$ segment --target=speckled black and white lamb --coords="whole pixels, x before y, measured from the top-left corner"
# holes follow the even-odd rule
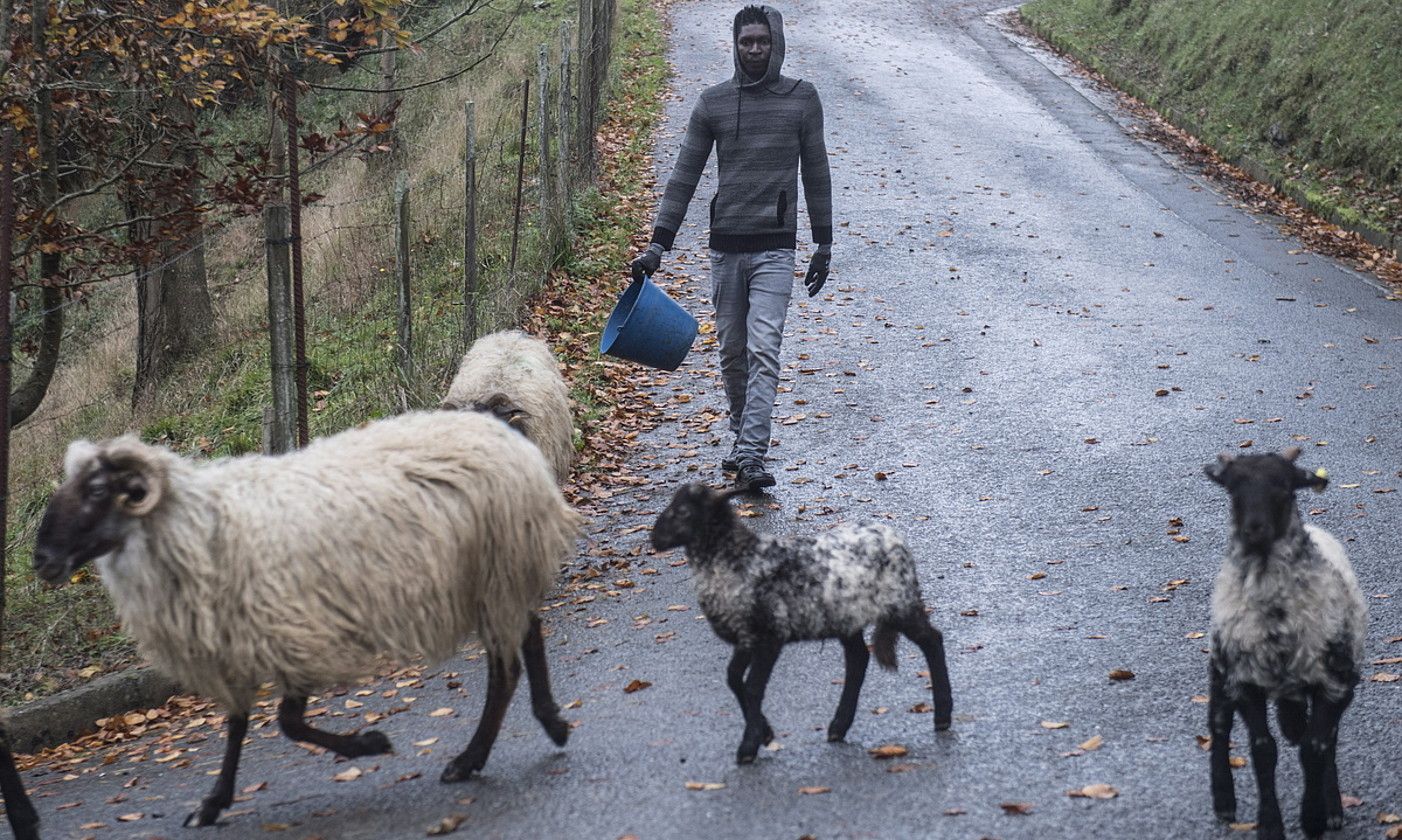
[[[827,731],[829,741],[842,741],[851,725],[870,657],[862,634],[867,626],[875,624],[874,655],[883,668],[895,670],[897,633],[903,633],[922,649],[928,663],[933,689],[935,730],[951,726],[952,701],[941,633],[928,621],[912,556],[898,532],[880,523],[845,524],[822,534],[784,537],[755,533],[741,523],[728,501],[741,490],[719,492],[694,482],[681,488],[653,526],[652,543],[660,551],[684,545],[700,604],[716,635],[735,647],[726,678],[745,715],[745,732],[737,753],[738,764],[752,763],[760,746],[774,737],[761,708],[768,680],[783,645],[799,640],[840,639],[845,655],[845,681],[839,704]]]
[[[1259,795],[1257,838],[1274,840],[1285,835],[1275,788],[1276,744],[1267,725],[1267,704],[1274,699],[1281,732],[1290,743],[1299,744],[1305,784],[1301,810],[1302,827],[1309,838],[1343,826],[1344,818],[1335,759],[1339,720],[1353,698],[1366,632],[1366,603],[1342,544],[1325,530],[1302,524],[1294,493],[1305,486],[1323,492],[1328,482],[1322,469],[1312,474],[1294,465],[1301,451],[1293,447],[1278,455],[1222,456],[1205,470],[1210,479],[1226,488],[1231,498],[1233,529],[1225,561],[1215,583],[1212,598],[1212,663],[1210,679],[1211,783],[1216,816],[1230,822],[1236,819],[1236,801],[1229,759],[1229,744],[1234,712],[1239,712],[1248,730]]]

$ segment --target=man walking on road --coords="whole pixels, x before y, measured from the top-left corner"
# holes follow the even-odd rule
[[[671,248],[714,144],[718,162],[718,189],[709,207],[712,290],[722,370],[735,442],[721,469],[736,472],[736,487],[756,490],[775,485],[775,477],[764,468],[779,377],[780,346],[794,275],[797,211],[797,177],[800,168],[816,251],[810,259],[804,282],[810,297],[816,295],[828,278],[832,235],[830,175],[823,134],[823,109],[814,85],[780,75],[785,52],[782,16],[773,7],[750,5],[738,12],[733,22],[734,76],[704,91],[693,110],[677,161],[663,195],[650,246],[631,263],[634,279],[657,272],[664,252]]]

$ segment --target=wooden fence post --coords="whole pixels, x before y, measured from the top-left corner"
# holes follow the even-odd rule
[[[552,161],[551,137],[552,133],[549,93],[549,48],[547,44],[539,44],[537,59],[538,143],[538,170],[540,213],[540,239],[547,270],[552,266],[558,250],[556,232],[556,197],[554,193],[554,175]]]
[[[478,277],[476,204],[477,200],[476,168],[477,160],[475,133],[475,102],[469,101],[465,103],[466,145],[465,174],[464,300],[464,331],[463,344],[464,350],[476,340],[478,334],[477,311]]]
[[[297,432],[296,411],[296,380],[293,356],[294,335],[289,244],[289,215],[287,205],[276,203],[264,207],[266,269],[268,285],[268,311],[273,409],[267,434],[268,454],[280,454],[296,449]]]
[[[514,280],[517,259],[524,176],[524,166],[526,154],[526,145],[529,117],[530,81],[528,77],[524,83],[519,144],[518,165],[511,245],[508,275]]]
[[[398,318],[397,368],[400,381],[400,393],[401,409],[409,410],[409,390],[414,380],[412,344],[412,303],[410,283],[410,217],[408,173],[401,170],[396,178],[395,195],[397,235],[397,254],[396,263]]]
[[[567,218],[572,202],[572,190],[574,182],[573,162],[577,153],[570,136],[571,100],[573,94],[571,28],[569,21],[562,21],[559,30],[559,71],[557,145],[559,152],[557,158],[557,193]]]

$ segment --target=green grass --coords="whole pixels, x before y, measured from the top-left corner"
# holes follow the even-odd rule
[[[1175,0],[1034,0],[1022,8],[1023,17],[1052,40],[1152,105],[1180,118],[1229,159],[1245,155],[1316,194],[1322,205],[1382,229],[1402,234],[1402,18],[1402,5],[1390,0],[1297,0],[1288,4],[1269,0]]]
[[[64,356],[69,381],[57,382],[47,402],[52,412],[17,430],[11,488],[1,703],[41,696],[137,661],[131,642],[121,633],[102,585],[91,577],[57,591],[40,586],[29,569],[34,532],[60,469],[63,449],[72,437],[104,437],[130,430],[186,453],[223,457],[261,449],[263,410],[271,402],[261,234],[255,218],[233,224],[209,249],[210,287],[225,290],[214,347],[176,372],[152,406],[133,412],[128,404],[133,370],[129,346],[93,338],[131,313],[120,294],[101,296],[78,312],[81,331]],[[474,98],[478,108],[480,260],[483,297],[496,302],[480,311],[482,331],[514,325],[549,268],[530,208],[524,213],[518,271],[507,271],[519,125],[519,80],[534,73],[537,43],[558,44],[558,25],[575,4],[549,4],[536,11],[528,2],[494,59],[458,82],[405,99],[398,127],[406,141],[394,164],[412,172],[415,228],[411,255],[416,375],[408,385],[410,407],[435,405],[450,379],[461,352],[461,208],[444,208],[461,188],[461,101]],[[317,174],[304,188],[355,204],[338,221],[348,232],[324,238],[325,251],[307,257],[310,426],[315,437],[400,410],[394,365],[395,293],[381,269],[392,266],[392,250],[386,250],[393,172],[347,158]],[[607,186],[581,191],[571,212],[575,244],[553,276],[561,294],[583,299],[575,315],[553,318],[550,328],[577,335],[601,328],[609,302],[591,291],[588,278],[626,263],[631,235],[643,228],[645,208],[611,199],[616,191],[637,192],[649,174],[647,154],[667,75],[661,19],[648,0],[623,0],[618,28],[610,112],[638,131]],[[442,39],[444,55],[433,46],[400,65],[403,79],[439,75],[469,52],[462,40]],[[574,383],[584,426],[609,410],[598,394],[602,368],[584,357]],[[261,107],[220,116],[218,130],[229,138],[259,136]],[[320,121],[359,106],[356,94],[321,94],[306,112]],[[373,86],[374,70],[370,65],[327,80],[333,84]],[[449,3],[433,13],[445,17],[456,11]],[[531,129],[527,152],[533,156],[537,133]]]

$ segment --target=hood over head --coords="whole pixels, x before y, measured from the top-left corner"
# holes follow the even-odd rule
[[[758,80],[753,80],[744,72],[739,53],[736,28],[732,28],[732,52],[734,72],[733,80],[736,85],[743,88],[766,86],[777,80],[780,76],[785,55],[785,43],[782,14],[776,9],[767,5],[760,6],[768,21],[772,45],[768,68],[764,76]],[[735,19],[738,21],[738,11]]]

